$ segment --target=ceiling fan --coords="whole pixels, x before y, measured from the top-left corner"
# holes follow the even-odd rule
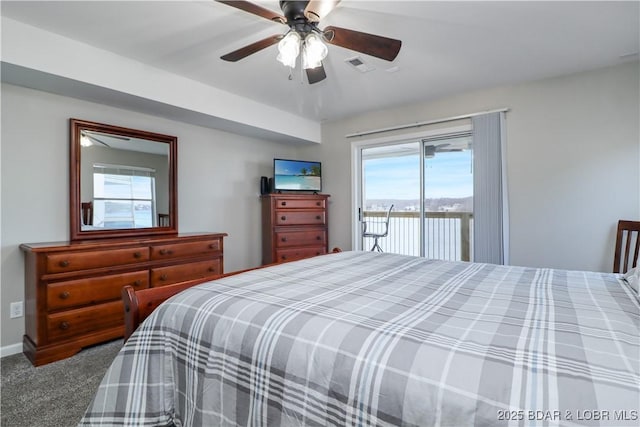
[[[448,143],[442,143],[444,144],[425,145],[425,150],[424,154],[426,158],[433,158],[436,153],[447,152],[459,152],[464,151],[464,148],[460,147],[453,146]]]
[[[108,148],[112,148],[109,144],[105,142],[101,139],[97,138],[96,135],[103,135],[109,138],[118,139],[128,141],[130,140],[130,138],[124,137],[108,134],[102,134],[98,132],[94,131],[90,132],[86,131],[81,131],[81,145],[86,147],[89,146],[94,145],[94,143],[102,144]]]
[[[324,17],[333,10],[340,0],[283,1],[279,2],[283,15],[278,14],[251,2],[234,0],[230,1],[217,1],[275,22],[289,26],[289,31],[285,34],[276,34],[248,45],[222,56],[222,60],[235,62],[277,43],[279,50],[278,60],[288,66],[294,68],[300,50],[302,50],[302,65],[305,70],[309,83],[314,84],[325,79],[326,75],[322,61],[327,53],[327,48],[323,42],[359,52],[389,61],[393,61],[399,53],[402,42],[398,40],[348,29],[331,26],[327,27],[322,30],[318,27],[320,19]]]

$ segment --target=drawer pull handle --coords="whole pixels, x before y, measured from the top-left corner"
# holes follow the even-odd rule
[[[134,258],[138,259],[142,257],[142,256],[141,252],[134,252],[133,257],[134,255]]]
[[[282,201],[281,204],[281,206],[286,206],[286,201]]]
[[[63,260],[59,262],[59,264],[61,267],[65,267],[69,266],[70,262],[67,260]]]
[[[281,220],[284,221],[286,220],[286,216],[281,216]]]
[[[138,279],[139,280],[137,280],[133,282],[133,286],[136,287],[140,286],[142,283],[142,281]]]
[[[64,300],[65,299],[69,298],[70,295],[68,291],[63,291],[65,292],[60,293],[59,297]]]
[[[281,259],[286,260],[287,259],[286,255],[282,255],[281,258]]]
[[[216,268],[212,266],[208,268],[208,271],[211,272],[215,272],[216,270]]]
[[[282,242],[286,242],[287,240],[287,238],[286,237],[282,237],[281,240]]]
[[[218,243],[211,243],[209,246],[210,249],[218,249]]]
[[[162,249],[159,251],[160,255],[170,255],[174,252],[172,250],[166,249]]]
[[[160,275],[159,279],[162,281],[166,281],[168,278],[169,277],[165,274],[161,274],[163,275]]]
[[[69,327],[70,326],[68,322],[64,321],[60,323],[59,328],[62,330],[67,330]]]
[[[321,240],[321,236],[316,236],[316,240],[320,241]]]
[[[321,254],[318,250],[316,253],[316,255],[320,255]]]
[[[321,206],[321,202],[317,201],[316,204],[316,206]]]
[[[321,216],[319,215],[317,215],[316,218],[316,220],[321,220]]]

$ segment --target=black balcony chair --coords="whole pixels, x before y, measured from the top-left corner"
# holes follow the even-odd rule
[[[383,221],[379,221],[374,220],[368,221],[363,221],[363,228],[362,235],[364,239],[368,237],[374,239],[374,244],[371,249],[371,251],[377,250],[379,252],[383,252],[383,251],[379,244],[378,240],[381,238],[387,237],[389,232],[389,225],[390,215],[394,205],[392,204],[387,212],[386,217]]]

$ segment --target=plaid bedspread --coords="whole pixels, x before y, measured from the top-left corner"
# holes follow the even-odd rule
[[[80,425],[217,426],[347,426],[394,425],[421,426],[638,425],[640,394],[640,305],[618,276],[613,274],[439,261],[397,255],[366,252],[343,252],[257,270],[202,284],[171,298],[154,312],[127,342],[104,378]]]

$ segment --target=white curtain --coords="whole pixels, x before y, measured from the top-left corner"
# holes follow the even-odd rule
[[[474,188],[474,262],[483,262],[497,264],[508,264],[509,244],[508,226],[509,222],[506,177],[504,117],[504,112],[498,112],[474,116],[472,120]]]

